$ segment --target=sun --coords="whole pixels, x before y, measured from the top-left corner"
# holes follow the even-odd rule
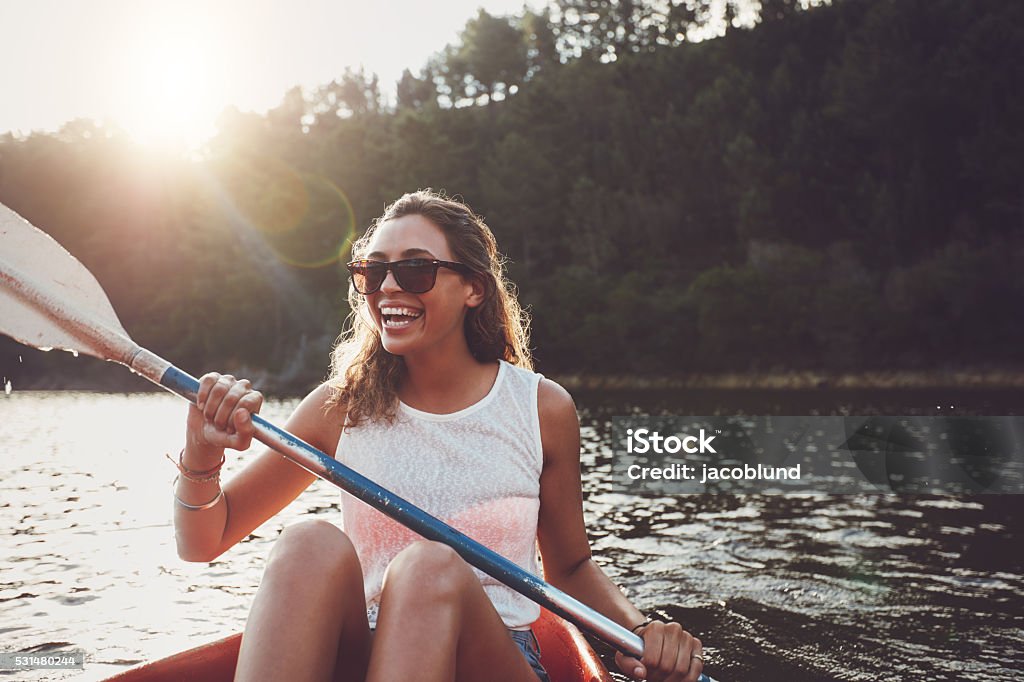
[[[135,60],[128,77],[130,81],[122,84],[123,104],[115,116],[119,124],[138,141],[145,144],[182,146],[194,150],[215,132],[214,124],[218,109],[216,85],[212,76],[217,70],[217,55],[211,48],[211,43],[199,28],[186,25],[174,26],[163,25],[158,31],[139,40],[130,59]]]

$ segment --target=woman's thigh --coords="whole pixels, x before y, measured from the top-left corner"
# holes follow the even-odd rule
[[[418,542],[404,550],[390,565],[385,576],[368,677],[371,681],[401,679],[513,682],[537,682],[538,677],[505,626],[470,566],[450,548],[435,542]]]
[[[308,678],[362,681],[369,659],[370,639],[365,610],[361,569],[352,544],[340,529],[325,521],[313,520],[288,526],[274,545],[247,621],[236,671],[236,679],[250,680]]]

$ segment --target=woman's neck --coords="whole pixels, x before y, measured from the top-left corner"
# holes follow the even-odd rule
[[[484,397],[493,385],[498,367],[496,362],[479,362],[467,350],[463,353],[432,354],[428,356],[405,357],[406,375],[398,391],[399,398],[408,405],[424,411],[438,413],[450,413],[471,405]]]

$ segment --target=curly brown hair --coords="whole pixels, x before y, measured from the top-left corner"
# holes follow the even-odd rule
[[[528,346],[529,318],[517,301],[515,286],[505,277],[505,258],[499,253],[493,233],[480,216],[464,203],[428,188],[404,195],[385,208],[384,213],[372,223],[364,235],[352,244],[353,259],[363,258],[375,233],[384,222],[409,215],[419,215],[429,220],[443,231],[456,261],[468,265],[485,286],[485,299],[480,305],[467,310],[464,328],[470,352],[479,362],[502,360],[532,370],[533,362]],[[347,411],[349,428],[369,420],[384,419],[389,423],[393,421],[397,404],[397,389],[405,374],[405,360],[384,350],[379,332],[368,311],[365,297],[358,293],[350,283],[348,296],[351,312],[332,352],[331,373],[326,383],[333,389],[327,406],[344,405]]]

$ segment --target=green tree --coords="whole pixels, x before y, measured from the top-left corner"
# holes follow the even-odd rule
[[[339,118],[381,113],[383,109],[382,94],[380,90],[379,79],[376,74],[366,74],[362,66],[357,70],[348,66],[340,77],[317,89],[312,95],[310,107],[319,125],[330,125]]]
[[[528,47],[527,55],[529,67],[527,78],[531,77],[543,69],[552,68],[560,63],[556,34],[551,19],[550,8],[545,8],[540,11],[525,10],[521,23]]]
[[[467,22],[456,45],[448,46],[443,53],[443,78],[448,88],[453,103],[463,99],[476,99],[482,96],[489,102],[497,96],[501,98],[513,93],[524,81],[529,68],[527,44],[523,29],[507,17],[493,16],[481,8],[478,15]]]
[[[436,102],[437,91],[429,72],[418,77],[413,75],[409,69],[405,69],[397,85],[396,92],[398,109],[418,109],[432,102]]]

